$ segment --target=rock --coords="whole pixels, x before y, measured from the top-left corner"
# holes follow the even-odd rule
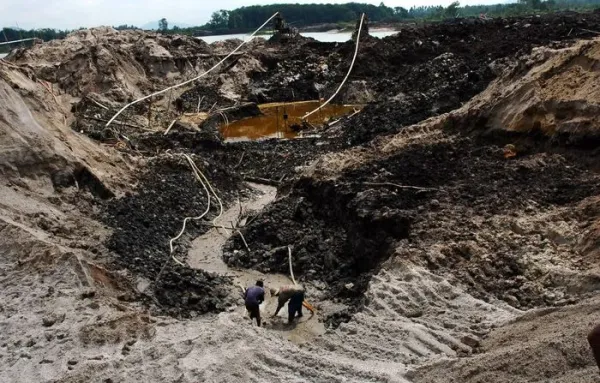
[[[545,302],[546,301],[550,303],[551,303],[557,300],[557,295],[551,292],[546,292],[544,295]]]
[[[88,288],[89,289],[85,289],[80,295],[80,298],[83,299],[92,298],[95,296],[96,292],[94,289]]]
[[[502,299],[510,305],[514,307],[518,307],[520,306],[520,302],[519,301],[515,296],[511,295],[507,295]]]
[[[42,318],[42,323],[44,327],[50,327],[57,323],[61,323],[65,318],[65,314],[60,314],[52,313]]]
[[[466,345],[472,348],[476,348],[479,347],[481,342],[480,339],[473,335],[466,335],[461,338],[461,342]]]

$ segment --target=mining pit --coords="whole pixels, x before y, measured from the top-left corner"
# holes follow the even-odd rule
[[[361,37],[356,61],[348,79],[331,103],[305,121],[303,117],[333,95],[349,70],[356,43],[323,43],[307,38],[253,40],[235,54],[227,57],[240,41],[207,43],[193,38],[102,27],[74,32],[66,38],[16,50],[0,61],[0,287],[0,380],[8,382],[280,382],[600,382],[600,376],[585,337],[600,315],[600,174],[599,143],[600,75],[600,13],[565,12],[529,17],[482,20],[464,19],[407,27],[387,38]],[[272,319],[277,300],[268,293],[262,308],[265,326],[252,325],[239,291],[260,278],[268,288],[290,283],[290,258],[296,280],[307,287],[307,299],[317,311],[288,326],[285,309]],[[225,57],[222,66],[196,81],[137,103],[107,124],[124,105],[203,74]]]

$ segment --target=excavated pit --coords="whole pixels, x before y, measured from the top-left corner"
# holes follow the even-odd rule
[[[592,381],[596,370],[584,337],[597,315],[599,219],[596,113],[600,98],[595,92],[598,41],[576,42],[600,29],[600,14],[565,13],[487,21],[461,20],[406,29],[383,40],[365,39],[348,85],[334,101],[339,104],[368,104],[359,114],[323,128],[315,136],[299,140],[271,139],[226,143],[216,134],[222,113],[233,121],[257,110],[256,103],[289,102],[327,98],[345,76],[353,44],[325,44],[303,39],[286,44],[258,40],[201,83],[132,107],[109,129],[104,124],[125,102],[199,74],[227,54],[228,44],[207,45],[192,39],[104,29],[77,32],[65,40],[16,52],[0,63],[0,95],[9,107],[0,115],[2,170],[8,181],[0,185],[0,248],[4,250],[1,312],[4,338],[0,352],[1,380],[53,381],[278,381],[497,382]],[[281,318],[269,319],[266,328],[250,327],[236,286],[263,277],[269,286],[288,283],[288,246],[292,247],[294,269],[318,315],[289,328]],[[225,221],[236,219],[239,203],[252,206],[258,196],[244,181],[257,180],[278,187],[274,201],[249,213],[239,228],[247,241],[209,226],[218,213],[214,201],[205,221],[190,223],[184,236],[175,244],[175,257],[193,267],[178,265],[169,258],[169,240],[180,231],[183,217],[201,214],[207,206],[207,197],[182,155],[189,153],[223,200]],[[268,296],[263,316],[272,313],[274,300]]]

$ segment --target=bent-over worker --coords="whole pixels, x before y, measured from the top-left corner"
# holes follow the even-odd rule
[[[273,316],[274,318],[289,299],[288,308],[288,322],[291,324],[296,316],[301,317],[303,316],[302,309],[303,303],[305,296],[305,290],[303,286],[299,285],[286,285],[288,286],[283,286],[278,289],[271,289],[271,294],[278,297],[278,306]]]
[[[264,286],[263,281],[258,280],[255,285],[256,286],[252,286],[245,290],[244,295],[245,304],[246,308],[249,313],[251,320],[255,318],[259,327],[261,326],[260,305],[264,300]]]

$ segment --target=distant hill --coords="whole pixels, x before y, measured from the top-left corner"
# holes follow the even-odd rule
[[[173,22],[169,20],[168,21],[169,29],[171,29],[175,26],[179,27],[180,28],[190,28],[195,26],[190,24],[185,23]],[[141,29],[146,30],[157,30],[158,28],[158,20],[154,22],[149,22],[145,24],[140,26]]]

